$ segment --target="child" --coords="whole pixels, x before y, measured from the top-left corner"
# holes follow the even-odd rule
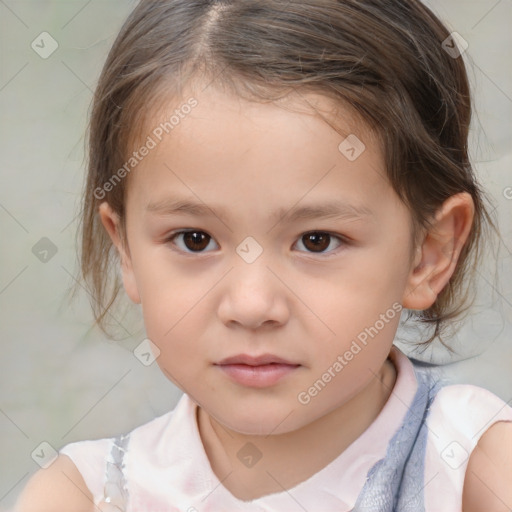
[[[119,511],[136,512],[205,511],[498,511],[512,508],[512,408],[488,391],[472,385],[445,385],[438,370],[409,359],[393,345],[402,309],[435,329],[429,343],[462,313],[471,257],[476,265],[485,221],[493,225],[468,159],[467,144],[471,108],[467,77],[456,39],[426,7],[416,0],[289,0],[142,0],[124,25],[107,59],[96,91],[90,129],[89,169],[83,211],[82,272],[93,288],[95,315],[102,328],[120,285],[109,281],[111,247],[120,258],[124,288],[132,302],[141,304],[149,346],[164,374],[185,392],[175,409],[120,437],[67,444],[53,464],[33,477],[18,503],[18,511]]]

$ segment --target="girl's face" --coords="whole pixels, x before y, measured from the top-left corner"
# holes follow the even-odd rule
[[[331,412],[366,387],[382,367],[388,355],[397,328],[411,269],[411,217],[386,180],[383,158],[377,142],[355,124],[347,112],[341,114],[346,136],[339,135],[311,107],[326,114],[333,111],[333,104],[324,97],[308,94],[299,112],[272,104],[251,103],[209,88],[194,96],[198,105],[180,110],[182,115],[160,142],[155,134],[180,104],[170,103],[169,116],[158,116],[147,134],[156,144],[130,173],[125,217],[130,256],[124,256],[123,271],[125,289],[133,301],[141,303],[148,338],[159,348],[158,364],[168,377],[225,427],[246,434],[277,434],[296,430]],[[287,361],[289,365],[238,366],[222,367],[221,360],[241,355],[256,357],[267,355]],[[102,210],[105,219],[111,210]]]

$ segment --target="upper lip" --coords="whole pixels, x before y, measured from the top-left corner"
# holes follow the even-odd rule
[[[239,354],[234,356],[226,358],[215,364],[218,365],[241,364],[253,366],[264,365],[274,363],[290,365],[294,366],[298,366],[298,364],[291,362],[279,357],[272,354],[264,354],[257,356],[251,356],[247,354]]]

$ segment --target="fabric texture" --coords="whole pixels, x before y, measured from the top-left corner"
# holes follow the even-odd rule
[[[355,506],[354,510],[388,512],[421,512],[425,510],[425,506],[423,490],[424,484],[424,462],[428,431],[426,420],[431,404],[440,386],[440,380],[433,379],[431,374],[423,372],[417,369],[418,387],[414,399],[402,424],[389,443],[386,457],[377,463],[369,472],[367,481]]]

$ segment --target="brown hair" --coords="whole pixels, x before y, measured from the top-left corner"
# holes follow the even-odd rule
[[[91,288],[91,302],[97,323],[106,334],[112,337],[106,327],[106,314],[117,298],[121,285],[118,273],[112,267],[117,264],[117,254],[99,219],[98,206],[105,199],[120,216],[124,235],[124,203],[127,180],[120,180],[100,201],[93,192],[103,186],[126,161],[130,145],[142,135],[150,113],[172,95],[179,96],[183,87],[197,79],[215,81],[239,94],[261,101],[275,100],[284,91],[316,91],[350,107],[379,137],[383,150],[389,181],[400,198],[410,209],[414,225],[413,240],[415,245],[437,210],[448,197],[465,190],[472,196],[475,208],[472,230],[462,251],[454,274],[428,310],[407,312],[421,322],[436,327],[426,343],[443,333],[447,320],[457,318],[468,309],[468,293],[480,257],[483,228],[487,224],[498,231],[484,204],[485,196],[477,182],[468,157],[468,133],[471,116],[471,100],[466,70],[461,56],[449,55],[442,43],[450,37],[448,30],[430,10],[418,0],[297,0],[142,0],[125,22],[106,60],[94,96],[88,136],[88,170],[81,221],[81,269],[83,278]]]

